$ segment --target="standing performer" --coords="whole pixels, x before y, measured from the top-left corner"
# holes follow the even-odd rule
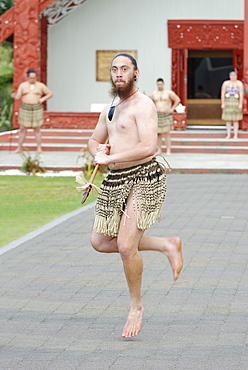
[[[221,89],[221,101],[222,115],[221,119],[226,121],[226,125],[227,133],[226,139],[231,139],[231,128],[233,122],[234,135],[234,139],[238,139],[239,120],[242,120],[243,116],[242,107],[243,107],[244,91],[244,86],[242,82],[237,79],[237,75],[236,71],[231,71],[229,74],[230,79],[223,82]]]
[[[180,237],[163,238],[143,236],[144,231],[148,228],[159,218],[166,193],[166,175],[163,166],[157,162],[154,157],[157,139],[157,116],[154,104],[147,96],[139,92],[136,83],[139,73],[136,61],[130,54],[122,53],[114,57],[110,70],[112,85],[111,93],[114,99],[118,96],[119,100],[115,103],[107,106],[100,115],[97,125],[89,141],[89,149],[94,158],[95,164],[109,165],[110,172],[102,183],[96,206],[96,212],[91,239],[91,244],[97,251],[107,253],[120,253],[130,294],[130,311],[121,336],[126,337],[136,336],[141,329],[144,310],[141,301],[141,285],[143,265],[140,251],[150,250],[161,252],[167,256],[172,268],[174,279],[178,279],[183,265],[183,261]],[[108,137],[109,144],[104,145]]]
[[[173,91],[164,89],[164,80],[161,78],[157,78],[157,85],[158,89],[151,93],[150,97],[153,101],[156,107],[158,116],[158,129],[157,146],[157,150],[156,154],[162,154],[162,140],[164,135],[165,139],[166,149],[166,154],[169,155],[171,154],[171,146],[170,131],[172,127],[173,123],[173,117],[172,113],[180,102],[180,99]]]
[[[37,151],[42,154],[41,141],[41,135],[40,128],[43,123],[43,107],[42,103],[51,98],[53,95],[46,85],[42,83],[37,81],[37,75],[34,69],[28,69],[27,74],[28,80],[20,84],[16,93],[14,93],[10,96],[16,100],[21,100],[21,104],[19,112],[18,121],[20,126],[20,130],[18,142],[18,146],[14,153],[18,153],[22,152],[22,145],[25,139],[27,132],[27,128],[33,128],[37,144]]]

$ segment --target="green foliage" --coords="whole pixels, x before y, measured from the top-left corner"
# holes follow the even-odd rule
[[[2,89],[6,87],[6,85],[8,85],[12,84],[13,75],[13,71],[12,69],[8,70],[7,67],[3,72],[3,68],[0,73],[1,73],[0,76],[0,86],[1,86],[0,90],[4,90]]]
[[[0,15],[2,15],[4,13],[14,5],[14,0],[1,0],[0,3]]]
[[[12,43],[8,41],[5,41],[0,44],[0,60],[1,70],[4,66],[6,67],[10,66],[9,67],[13,66],[13,45]]]
[[[13,48],[11,43],[6,41],[0,44],[0,131],[10,130],[11,128],[12,113],[13,107],[13,100],[11,97],[12,84],[13,76]]]
[[[0,131],[6,131],[11,130],[12,117],[13,107],[13,100],[11,97],[9,89],[7,89],[3,91],[2,96],[2,105],[0,119]]]
[[[48,223],[61,216],[82,207],[81,201],[82,195],[76,189],[77,184],[74,177],[57,177],[24,176],[0,176],[0,247],[5,245]],[[91,192],[83,206],[87,205],[95,200],[97,195]],[[98,186],[102,183],[103,177],[97,176],[94,183]]]
[[[39,154],[37,153],[33,159],[28,151],[27,153],[23,152],[21,154],[24,159],[24,162],[22,166],[21,170],[29,175],[31,174],[34,175],[37,173],[43,173],[47,171],[42,167],[41,168],[40,163]]]
[[[13,74],[13,47],[12,43],[6,41],[1,44],[0,45],[0,101],[2,100],[1,96],[6,89],[10,89],[11,86],[12,88]]]

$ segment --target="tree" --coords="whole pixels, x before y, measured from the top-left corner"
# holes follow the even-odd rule
[[[0,16],[4,13],[14,5],[14,1],[12,0],[1,0],[0,3]]]
[[[0,97],[0,131],[11,130],[11,124],[12,110],[13,100],[11,97],[12,86],[13,70],[13,34],[7,40],[0,44]],[[0,0],[0,16],[3,14],[14,5],[14,0]]]

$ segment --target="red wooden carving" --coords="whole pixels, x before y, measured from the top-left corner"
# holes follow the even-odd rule
[[[243,114],[243,120],[241,124],[241,126],[242,130],[247,131],[248,129],[248,68],[245,69],[244,80],[244,97]]]
[[[39,17],[39,13],[52,4],[55,0],[15,0],[15,6],[3,14],[0,18],[0,42],[4,41],[7,38],[14,33],[14,73],[13,80],[14,90],[16,91],[20,83],[26,79],[26,72],[30,67],[37,71],[38,78],[44,82],[46,82],[47,39],[46,20],[44,19],[40,22]],[[20,102],[15,100],[14,105],[13,121],[12,126],[17,128],[18,114]],[[41,38],[41,51],[39,46],[40,30],[44,33]]]
[[[242,63],[243,57],[243,42],[244,38],[243,33],[244,26],[242,21],[213,21],[203,20],[205,21],[197,20],[168,20],[168,35],[169,45],[172,49],[172,74],[171,78],[172,86],[172,90],[181,95],[183,81],[180,75],[181,71],[181,61],[180,52],[181,50],[196,49],[206,50],[213,49],[234,49],[234,65],[237,69],[239,79],[242,79],[242,75],[243,67]]]
[[[168,20],[168,41],[169,45],[172,49],[172,74],[171,76],[172,90],[176,92],[179,96],[182,95],[183,82],[181,76],[181,60],[180,53],[184,50],[226,50],[233,49],[233,65],[237,70],[239,79],[243,80],[243,60],[244,38],[244,21],[219,21],[197,20]],[[241,126],[243,130],[248,130],[248,109],[247,105],[248,93],[247,94],[247,100],[245,97],[244,108],[244,117]],[[248,90],[248,75],[247,77],[247,92]]]
[[[237,75],[239,80],[243,80],[243,50],[235,49],[233,51],[233,66],[237,71]]]
[[[10,36],[14,33],[14,8],[16,7],[12,7],[12,8],[5,12],[0,18],[0,43],[7,39]],[[39,12],[41,12],[53,3],[56,0],[39,0]],[[38,0],[33,0],[29,2],[35,3]],[[17,1],[14,2],[17,3]]]
[[[181,113],[173,112],[173,116],[174,128],[176,130],[185,130],[187,125],[187,117],[186,113]]]
[[[14,10],[15,19],[14,36],[14,90],[16,91],[20,83],[26,80],[26,71],[31,68],[37,71],[38,77],[39,78],[39,4],[39,0],[33,0],[32,2],[28,0],[16,0]],[[17,121],[20,102],[15,100],[14,105],[14,118],[13,127],[17,127]]]
[[[243,116],[243,120],[241,124],[241,128],[242,130],[247,131],[248,129],[248,113],[244,113]]]
[[[44,120],[45,122],[43,126],[45,128],[57,128],[80,129],[91,129],[95,128],[97,122],[99,117],[100,113],[95,113],[91,112],[87,113],[59,112],[45,112],[44,115]]]
[[[198,49],[243,49],[243,21],[221,21],[199,20],[168,20],[168,29],[169,47],[180,49],[184,48],[193,50]]]
[[[178,58],[178,50],[173,48],[172,51],[172,67],[171,84],[172,85],[171,87],[174,92],[178,94],[179,94],[178,87],[178,67],[179,63]]]

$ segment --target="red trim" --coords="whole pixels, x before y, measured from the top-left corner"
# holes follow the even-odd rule
[[[46,17],[42,17],[40,23],[40,33],[39,37],[40,39],[40,81],[44,83],[45,84],[47,84],[47,48],[48,28],[48,24],[47,19]]]
[[[44,112],[44,123],[43,128],[57,128],[80,129],[94,129],[98,121],[100,113],[95,113],[91,112],[87,113],[67,112]]]
[[[244,18],[245,16],[244,23],[244,46],[245,44],[244,51],[244,58],[243,69],[244,67],[243,74],[244,76],[248,74],[246,72],[248,69],[248,46],[247,48],[248,42],[248,0],[245,0],[244,3]],[[248,83],[248,78],[247,81]]]
[[[189,49],[193,50],[206,49],[216,49],[220,50],[243,49],[244,45],[243,35],[244,27],[244,21],[226,20],[214,20],[168,20],[168,41],[169,47],[179,49]]]
[[[0,18],[0,43],[7,39],[9,37],[14,33],[14,16],[16,4],[19,1],[15,1],[15,6],[14,6],[4,13]],[[54,2],[56,1],[54,0],[38,0],[39,3],[39,12],[41,12],[44,10]],[[22,0],[22,3],[25,3],[26,0]],[[32,3],[35,3],[36,0],[32,0]]]
[[[186,97],[185,92],[187,88],[187,50],[233,50],[233,67],[237,69],[238,73],[238,78],[242,81],[244,74],[245,66],[243,62],[243,54],[248,55],[244,42],[244,27],[247,34],[246,36],[248,40],[248,23],[245,29],[246,22],[248,22],[248,0],[245,0],[246,8],[245,16],[246,20],[245,22],[232,20],[223,21],[217,20],[168,20],[168,44],[172,49],[172,71],[171,76],[172,80],[172,90],[176,92],[181,98],[183,104],[186,105]],[[245,100],[244,109],[244,119],[241,126],[243,130],[248,130],[248,115],[245,114],[247,103]],[[247,87],[248,85],[248,77],[247,79]]]

